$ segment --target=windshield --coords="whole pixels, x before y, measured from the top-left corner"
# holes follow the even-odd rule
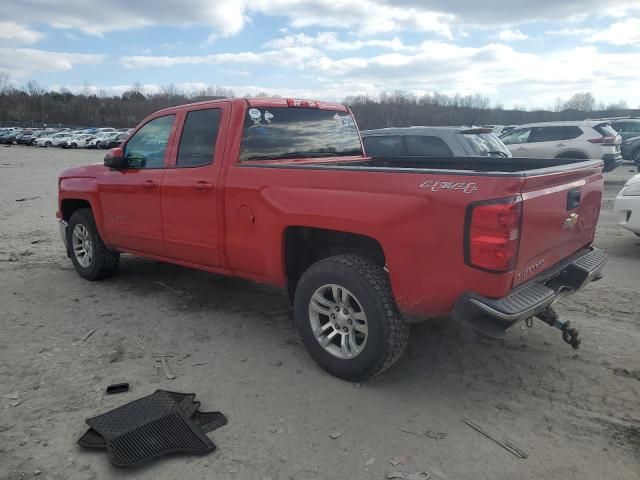
[[[500,139],[492,133],[474,133],[470,134],[464,134],[464,136],[468,141],[475,154],[479,156],[511,156],[510,152]]]
[[[291,158],[305,158],[339,156],[354,156],[363,154],[359,134],[352,116],[348,113],[314,108],[278,107],[259,108],[253,107],[248,109],[244,124],[244,128],[240,151],[240,161]]]

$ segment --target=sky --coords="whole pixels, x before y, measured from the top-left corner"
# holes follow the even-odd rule
[[[640,108],[640,0],[186,0],[3,0],[0,28],[0,72],[8,74],[16,87],[34,79],[41,87],[119,95],[137,81],[147,93],[156,92],[168,84],[187,92],[214,85],[232,89],[237,96],[262,92],[290,97],[335,100],[358,94],[372,95],[398,89],[413,93],[480,94],[505,107],[546,107],[577,92],[591,91],[599,102],[612,103],[623,99],[631,108]]]

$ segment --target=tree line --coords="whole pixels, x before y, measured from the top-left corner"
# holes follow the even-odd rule
[[[492,105],[489,99],[481,95],[448,95],[433,93],[419,96],[396,89],[392,92],[383,92],[376,96],[361,95],[345,97],[344,101],[353,111],[360,128],[365,129],[419,125],[478,125],[497,124],[504,125],[528,123],[540,121],[577,120],[593,117],[640,115],[640,110],[630,110],[624,101],[609,105],[599,104],[590,92],[577,93],[567,100],[558,99],[554,105],[544,109],[515,108],[508,110],[499,105]],[[42,89],[35,81],[28,82],[22,87],[17,87],[12,84],[8,75],[0,73],[0,125],[40,126],[44,125],[132,127],[149,114],[160,109],[181,104],[221,98],[234,97],[234,91],[213,85],[190,93],[180,91],[173,85],[166,86],[153,93],[145,92],[140,84],[136,83],[121,95],[111,97],[104,92],[93,93],[87,85],[84,91],[75,94],[65,88],[55,91]],[[263,92],[253,97],[273,96]]]

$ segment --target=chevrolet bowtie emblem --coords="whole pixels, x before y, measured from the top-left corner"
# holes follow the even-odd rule
[[[563,230],[570,230],[574,228],[577,225],[578,221],[579,215],[575,213],[572,213],[569,217],[564,220]]]

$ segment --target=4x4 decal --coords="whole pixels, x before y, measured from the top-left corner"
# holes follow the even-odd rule
[[[430,191],[436,192],[444,190],[461,191],[467,194],[473,193],[479,189],[476,183],[464,182],[435,181],[429,180],[421,184],[419,188],[428,188],[432,190]]]

